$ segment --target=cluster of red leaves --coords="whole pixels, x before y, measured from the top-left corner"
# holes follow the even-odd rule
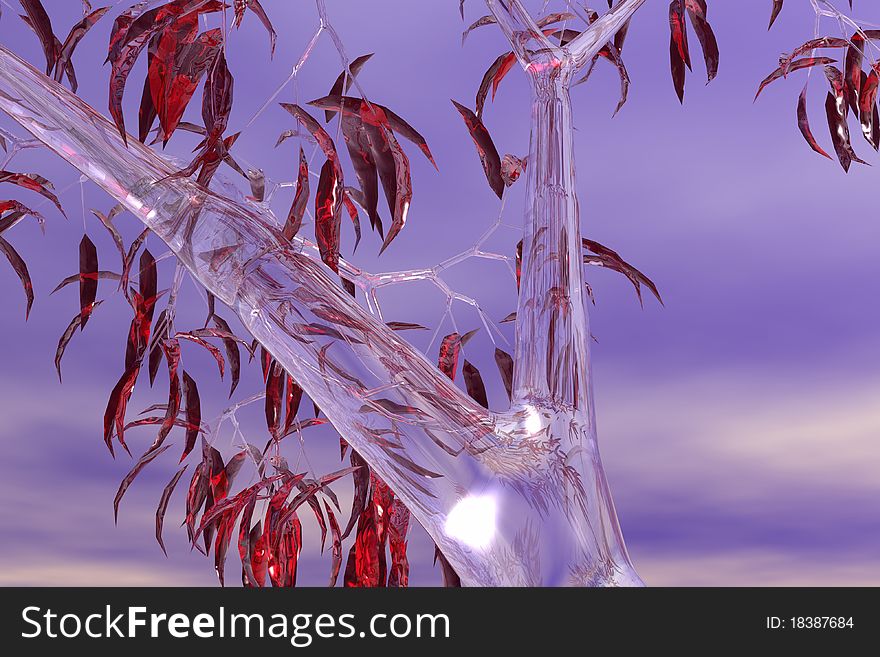
[[[856,155],[852,145],[848,121],[851,112],[856,119],[865,139],[876,152],[880,146],[880,114],[877,103],[878,88],[880,84],[880,64],[873,63],[864,71],[866,40],[880,40],[880,30],[857,31],[850,39],[835,37],[822,37],[811,39],[780,58],[780,65],[760,83],[755,99],[770,83],[785,77],[790,73],[822,66],[830,87],[825,99],[825,113],[833,147],[838,160],[844,170],[848,171],[853,162],[866,163]],[[797,107],[797,121],[800,132],[812,150],[821,155],[830,159],[828,153],[820,146],[811,129],[807,109],[808,80],[798,98]],[[813,56],[814,50],[845,49],[843,72],[834,65],[837,60],[826,56]]]
[[[40,0],[19,0],[26,13],[20,17],[34,32],[40,41],[46,60],[46,75],[51,76],[59,83],[66,76],[75,94],[78,87],[76,75],[72,60],[72,56],[77,46],[90,29],[100,20],[111,7],[104,7],[92,11],[88,2],[83,5],[83,18],[72,27],[63,43],[55,35],[50,18]]]
[[[669,20],[671,33],[670,48],[670,60],[673,82],[679,100],[683,103],[686,71],[692,69],[688,43],[687,28],[684,16],[686,12],[701,45],[707,72],[708,83],[717,76],[719,60],[719,49],[714,33],[707,20],[708,7],[705,0],[674,0],[670,3]]]
[[[361,231],[358,206],[366,212],[372,229],[384,240],[380,253],[386,249],[405,226],[412,197],[411,169],[409,160],[396,138],[398,134],[417,145],[436,169],[436,164],[424,137],[401,117],[387,107],[365,99],[345,95],[363,66],[373,55],[368,54],[357,58],[337,78],[327,96],[312,101],[308,104],[323,111],[327,124],[337,115],[359,188],[346,186],[342,167],[336,145],[328,133],[312,115],[299,105],[282,103],[282,107],[295,117],[317,142],[326,159],[321,169],[315,196],[315,237],[322,261],[336,273],[339,269],[342,211],[344,207],[352,222],[356,237],[355,249],[361,240]],[[301,228],[309,197],[308,168],[304,153],[300,148],[299,165],[296,193],[283,230],[284,236],[291,240]],[[386,233],[378,209],[379,187],[381,181],[391,216],[391,223]],[[354,292],[353,286],[344,280],[350,293]],[[291,134],[284,132],[278,143]]]

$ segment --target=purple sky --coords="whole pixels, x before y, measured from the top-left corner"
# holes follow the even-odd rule
[[[807,2],[790,2],[768,36],[769,2],[737,3],[709,0],[710,17],[721,47],[720,75],[708,88],[698,55],[680,108],[669,80],[667,2],[651,0],[638,12],[623,52],[633,82],[628,105],[611,121],[618,88],[614,68],[601,61],[590,83],[575,89],[579,186],[584,234],[617,250],[659,284],[666,308],[648,298],[642,311],[625,279],[608,271],[587,272],[598,301],[592,316],[600,445],[628,545],[642,578],[654,585],[880,584],[880,442],[880,340],[876,329],[880,315],[871,283],[879,274],[880,225],[873,214],[876,172],[861,165],[845,176],[838,165],[811,153],[795,127],[795,104],[804,73],[776,83],[753,105],[754,91],[781,54],[812,36],[814,16]],[[48,297],[59,280],[76,272],[83,206],[108,210],[114,203],[88,182],[80,190],[76,171],[43,150],[16,156],[10,169],[38,172],[54,181],[71,221],[44,204],[48,235],[26,222],[5,235],[28,261],[38,298],[27,325],[19,282],[7,265],[0,266],[0,284],[7,311],[0,318],[0,376],[2,463],[0,467],[0,584],[214,584],[212,564],[189,549],[175,519],[181,517],[181,485],[166,522],[167,560],[153,540],[153,514],[161,489],[174,472],[173,457],[159,459],[140,475],[123,502],[118,527],[113,526],[112,500],[120,479],[132,466],[126,456],[112,461],[100,437],[104,405],[121,369],[130,310],[115,295],[98,310],[84,333],[76,335],[64,359],[64,386],[58,384],[52,361],[58,337],[78,308],[75,286]],[[482,73],[506,45],[495,27],[481,28],[460,47],[461,22],[455,0],[350,2],[326,0],[331,17],[351,56],[376,52],[359,77],[370,98],[393,108],[427,137],[441,173],[409,146],[415,190],[408,226],[380,260],[376,235],[368,234],[353,257],[351,232],[344,234],[343,254],[371,272],[432,265],[468,247],[498,217],[498,203],[486,184],[471,142],[449,98],[471,105]],[[268,62],[268,36],[252,14],[229,40],[229,58],[237,89],[231,131],[241,130],[287,75],[318,25],[312,2],[263,1],[280,34],[274,61]],[[234,152],[240,162],[262,167],[275,182],[294,178],[296,141],[273,149],[278,133],[295,125],[274,103],[243,135]],[[500,151],[523,155],[527,149],[528,91],[521,72],[513,70],[484,114]],[[453,288],[478,298],[488,315],[498,320],[515,308],[515,286],[503,263],[468,261],[445,276]],[[110,67],[102,67],[114,10],[83,40],[75,57],[82,98],[103,111]],[[386,319],[436,326],[443,314],[443,298],[427,285],[411,284],[382,296]],[[333,45],[323,36],[309,61],[278,100],[303,102],[324,95],[340,67]],[[223,409],[227,390],[206,353],[184,346],[186,369],[197,374],[206,419]],[[44,60],[36,38],[17,18],[4,1],[2,43],[38,65]],[[503,408],[489,337],[482,331],[465,353],[484,373],[495,408]],[[336,438],[319,429],[307,437],[309,464],[322,473],[339,467]],[[427,535],[414,530],[410,549],[414,584],[438,583]],[[301,582],[323,584],[329,562],[318,555],[314,528],[307,524]],[[111,242],[91,215],[84,220],[105,268],[119,268]],[[79,2],[44,0],[60,35],[79,17]],[[199,295],[188,282],[179,327],[196,328],[206,313]],[[823,78],[817,70],[811,104],[814,133],[831,150],[822,116]],[[132,75],[126,99],[128,126],[134,127],[144,70],[141,62]],[[167,380],[160,375],[154,393],[142,382],[129,407],[133,413],[162,398]],[[243,428],[258,445],[266,436],[258,407],[242,414]],[[521,224],[522,183],[510,188],[504,223]],[[515,229],[501,228],[488,246],[509,254],[518,238]],[[478,327],[478,318],[465,306],[455,306],[455,325],[463,331]],[[236,398],[260,389],[258,368],[249,367]],[[196,141],[183,133],[172,140],[168,153],[184,157]],[[282,217],[291,203],[290,189],[280,189],[271,206]],[[857,0],[860,18],[880,23],[880,12]],[[129,241],[140,230],[130,215],[118,221]],[[37,198],[8,186],[4,193],[36,207]],[[167,259],[160,264],[160,286],[167,286],[174,268]],[[142,450],[154,435],[144,430],[128,438]],[[485,12],[481,2],[468,1],[468,23]],[[855,149],[870,162],[868,145],[854,132]],[[220,444],[232,454],[232,435],[226,430]],[[237,556],[228,562],[229,580],[236,580]],[[427,347],[428,334],[412,336],[418,347]],[[148,243],[156,257],[166,252],[159,242]],[[197,97],[187,118],[199,120]],[[112,284],[102,284],[98,296],[111,295]]]

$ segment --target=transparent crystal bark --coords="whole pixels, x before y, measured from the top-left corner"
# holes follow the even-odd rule
[[[644,0],[627,0],[565,50],[548,44],[517,0],[487,1],[527,71],[534,91],[522,284],[518,312],[514,403],[508,413],[489,413],[460,391],[433,364],[345,293],[301,239],[289,245],[267,215],[205,190],[188,179],[170,178],[170,165],[132,138],[127,148],[112,125],[78,98],[0,46],[0,108],[124,205],[170,247],[184,267],[238,314],[244,324],[313,398],[333,424],[401,498],[439,546],[466,585],[641,585],[627,555],[597,450],[572,143],[572,123],[568,84],[581,63],[587,62],[623,22],[622,12],[635,10]],[[343,262],[340,269],[369,293],[374,280]]]

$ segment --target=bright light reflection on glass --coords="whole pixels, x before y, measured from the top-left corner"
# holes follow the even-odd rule
[[[456,504],[447,517],[445,528],[447,535],[475,549],[484,549],[490,544],[496,532],[497,504],[495,498],[489,495],[469,495]]]

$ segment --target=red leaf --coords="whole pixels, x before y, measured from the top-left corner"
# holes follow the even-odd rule
[[[46,76],[50,76],[57,63],[61,49],[61,45],[53,31],[50,19],[40,0],[20,0],[21,4],[27,15],[21,17],[35,32],[41,43],[47,63]]]
[[[506,391],[509,399],[512,401],[512,392],[514,365],[513,357],[506,352],[496,347],[494,357]]]
[[[289,434],[294,421],[297,415],[303,394],[302,388],[288,375],[286,379],[285,412],[285,418],[284,427],[281,436],[285,436]]]
[[[784,0],[773,0],[773,2],[770,20],[768,27],[768,31],[771,28],[783,7]]]
[[[826,65],[837,61],[827,57],[808,57],[795,60],[789,63],[786,68],[780,67],[775,70],[760,83],[755,99],[757,99],[763,90],[771,83],[783,77],[788,73],[819,65]]]
[[[77,91],[77,82],[71,58],[76,47],[95,23],[111,8],[106,6],[90,13],[72,27],[67,37],[59,50],[55,73],[55,81],[61,82],[62,74],[66,71],[73,93]]]
[[[343,540],[348,537],[360,515],[367,507],[367,503],[370,474],[369,468],[366,463],[358,453],[352,449],[350,455],[351,466],[357,468],[353,472],[354,494],[352,502],[352,508],[350,517],[346,527],[342,535]]]
[[[321,170],[315,201],[315,236],[322,261],[331,269],[338,273],[340,231],[341,227],[341,214],[343,187],[342,179],[337,176],[336,170],[331,161],[327,160]]]
[[[585,249],[596,255],[584,255],[584,263],[596,266],[604,267],[623,274],[628,278],[635,288],[640,304],[642,303],[641,290],[641,285],[645,285],[663,306],[662,299],[656,286],[650,279],[637,269],[622,259],[618,253],[595,241],[584,238],[582,242]]]
[[[112,454],[114,453],[112,445],[112,437],[115,428],[118,440],[125,450],[129,451],[124,441],[124,419],[126,407],[134,387],[140,368],[139,364],[135,363],[132,367],[128,368],[123,374],[112,391],[104,415],[104,437],[105,443]]]
[[[98,257],[96,248],[87,235],[83,235],[79,249],[79,261],[80,271],[79,276],[80,298],[80,329],[84,329],[93,308],[96,298],[98,283]]]
[[[810,127],[807,111],[807,86],[806,84],[799,96],[797,108],[797,113],[798,125],[802,135],[813,150],[827,158],[831,159],[830,155],[821,148],[815,138]]]
[[[342,539],[339,525],[335,516],[328,503],[324,500],[324,505],[329,524],[331,539],[331,556],[332,556],[329,586],[333,588],[336,584],[342,561]]]
[[[81,320],[81,314],[77,313],[73,318],[59,340],[56,351],[54,360],[60,383],[62,379],[61,374],[61,361],[67,346],[72,338],[77,328],[79,328]],[[98,307],[103,301],[96,301],[92,306],[91,311]]]
[[[6,257],[15,272],[18,276],[22,284],[25,294],[27,302],[26,309],[26,319],[28,318],[34,299],[33,285],[25,262],[10,243],[0,236],[0,249]]]
[[[452,102],[463,118],[476,147],[487,179],[491,188],[501,200],[505,184],[501,172],[501,162],[500,157],[488,131],[480,120],[472,111],[453,100]]]
[[[180,410],[181,396],[180,380],[177,372],[180,360],[180,346],[176,339],[171,338],[161,341],[161,348],[168,364],[169,376],[169,396],[165,415],[155,442],[151,448],[154,449],[161,445],[174,426]],[[194,424],[195,430],[198,431],[198,424]]]
[[[499,56],[488,69],[482,79],[476,95],[475,105],[477,117],[481,117],[490,86],[492,87],[492,96],[493,102],[495,97],[497,89],[501,81],[513,67],[516,62],[516,55],[512,52],[508,52]]]
[[[469,395],[483,407],[488,408],[488,403],[486,390],[479,370],[465,359],[462,371],[467,391]]]
[[[235,0],[234,4],[235,16],[234,23],[235,27],[239,27],[244,16],[246,9],[250,8],[257,16],[269,34],[271,51],[270,56],[274,56],[275,46],[276,46],[277,34],[259,0]]]
[[[863,53],[865,46],[865,40],[860,34],[856,33],[852,38],[845,57],[845,95],[847,102],[854,113],[858,114],[859,108],[859,99],[861,88]]]
[[[118,522],[118,508],[123,496],[133,481],[146,465],[156,458],[160,454],[170,447],[170,445],[154,450],[149,450],[143,454],[132,469],[123,479],[114,499],[114,520]]]
[[[57,197],[50,190],[51,185],[43,178],[34,174],[28,174],[18,173],[0,170],[0,183],[7,182],[21,187],[30,191],[36,192],[53,203],[62,215],[66,215]]]
[[[388,587],[408,587],[409,565],[407,555],[407,543],[406,538],[408,531],[410,519],[410,512],[399,498],[394,497],[387,511],[387,530],[391,559],[391,564],[388,579]]]
[[[353,78],[357,76],[362,68],[373,55],[373,53],[369,53],[361,56],[352,61],[348,67],[348,71],[344,71],[338,76],[330,90],[327,96],[342,96],[351,86],[353,82]],[[328,108],[325,112],[325,122],[329,123],[337,112]],[[350,70],[351,76],[346,75]]]
[[[163,552],[167,555],[167,551],[165,547],[162,535],[163,529],[164,519],[171,496],[179,480],[184,473],[188,466],[188,464],[182,467],[173,477],[163,490],[156,513],[155,526],[155,536]]]
[[[279,428],[281,420],[281,412],[284,381],[284,371],[278,363],[273,361],[266,381],[265,414],[268,430],[272,440],[280,440]]]
[[[444,337],[441,343],[439,355],[438,367],[449,379],[454,380],[458,364],[458,359],[461,347],[469,341],[476,332],[476,329],[462,336],[457,333],[453,333]]]
[[[308,166],[303,149],[300,147],[300,152],[298,174],[295,196],[282,231],[285,238],[291,241],[301,228],[307,205],[309,196],[309,173]]]
[[[863,135],[876,151],[880,147],[880,120],[878,120],[878,111],[876,102],[880,80],[876,66],[871,71],[865,78],[861,86],[861,94],[859,100],[859,114]]]
[[[686,71],[684,67],[691,68],[687,39],[686,26],[684,20],[684,9],[683,0],[672,0],[669,11],[669,21],[671,33],[670,42],[670,62],[672,77],[676,93],[680,101],[683,102]]]
[[[227,359],[230,365],[231,377],[231,387],[229,395],[230,399],[239,382],[240,378],[241,361],[239,348],[235,339],[231,337],[223,337],[223,341]],[[227,322],[220,317],[212,313],[212,318],[216,326],[222,331],[232,336],[232,332]]]
[[[719,60],[719,50],[716,38],[712,29],[707,20],[707,9],[706,0],[685,0],[686,9],[696,34],[700,42],[707,71],[708,82],[712,81],[717,75]]]
[[[186,419],[189,426],[186,433],[186,438],[184,450],[179,462],[181,462],[187,457],[194,447],[198,436],[201,419],[200,400],[198,390],[196,383],[184,369],[183,376],[183,390],[186,403]]]

